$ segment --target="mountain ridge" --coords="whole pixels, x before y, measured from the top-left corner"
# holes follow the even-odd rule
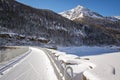
[[[9,34],[9,31],[12,31],[14,33],[15,33],[28,36],[35,36],[39,38],[39,37],[43,37],[49,39],[51,42],[51,44],[58,44],[65,45],[76,44],[74,40],[74,37],[75,39],[77,35],[74,32],[80,29],[82,26],[81,24],[78,24],[72,21],[67,19],[56,13],[50,10],[39,9],[33,8],[29,6],[27,6],[23,4],[13,0],[14,1],[6,1],[0,0],[0,6],[1,10],[0,15],[0,24],[1,28],[6,28]],[[9,44],[11,40],[15,40],[16,39],[12,38],[8,39],[10,40],[4,39],[6,42],[4,43],[5,45]],[[24,41],[30,42],[32,42],[31,41],[27,39]],[[79,33],[80,37],[78,38],[80,38],[83,36],[80,34]],[[20,44],[22,44],[21,42],[19,39]],[[80,41],[79,43],[81,44]],[[38,41],[37,43],[39,43]],[[3,44],[2,42],[1,44]],[[16,40],[17,41],[17,38]]]
[[[110,16],[103,16],[96,12],[92,11],[89,9],[79,5],[78,6],[74,8],[64,12],[60,13],[61,16],[62,14],[62,16],[71,20],[78,23],[85,25],[85,24],[88,25],[99,25],[103,27],[108,27],[116,29],[120,29],[120,20],[118,15],[118,17],[116,16],[117,17],[113,16],[112,17]]]
[[[109,34],[109,37],[110,35],[115,38],[114,39],[116,39],[118,43],[119,43],[120,38],[118,36],[120,36],[120,33],[119,30],[120,30],[120,20],[114,17],[105,17],[105,16],[103,16],[96,12],[92,11],[90,9],[87,9],[82,6],[77,6],[77,7],[75,7],[76,8],[70,9],[70,10],[60,13],[60,15],[62,15],[63,17],[67,18],[75,22],[82,24],[82,25],[87,25],[91,29],[90,31],[92,30],[93,32],[90,32],[87,36],[88,37],[88,39],[91,39],[92,38],[94,40],[94,39],[96,40],[95,38],[97,38],[97,36],[95,37],[96,34],[99,35],[99,38],[101,36],[101,39],[102,39],[102,35],[101,34],[105,33],[105,36],[106,34]],[[105,31],[103,33],[101,33],[102,31]],[[83,16],[80,15],[83,14]],[[96,15],[96,16],[93,16],[93,15]],[[98,32],[100,32],[99,34]],[[89,15],[89,14],[91,14]],[[101,32],[100,31],[101,30]],[[98,31],[96,32],[96,31]],[[100,39],[100,38],[99,39]]]
[[[0,42],[1,40],[0,45],[38,45],[38,46],[42,45],[46,45],[65,46],[71,46],[90,45],[115,45],[119,43],[119,34],[120,32],[112,29],[108,29],[101,27],[93,27],[86,25],[88,24],[84,24],[74,21],[70,20],[50,10],[38,9],[27,6],[14,0],[9,1],[1,0],[0,1]],[[112,33],[111,35],[110,32],[114,32],[114,34]],[[114,35],[116,36],[114,38],[113,34]]]
[[[119,16],[104,16],[87,8],[80,5],[77,5],[77,6],[69,10],[67,10],[58,14],[62,15],[64,17],[69,18],[67,19],[73,20],[77,18],[89,17],[94,18],[103,19],[107,17],[108,17],[112,18],[108,20],[112,20],[112,19],[116,21],[116,20],[120,19]]]
[[[120,20],[120,16],[112,16],[114,17]]]

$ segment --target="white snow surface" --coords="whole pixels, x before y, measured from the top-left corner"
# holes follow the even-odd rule
[[[119,52],[120,51],[120,47],[112,46],[111,47],[107,46],[100,46],[102,47],[96,46],[84,46],[76,47],[72,46],[74,47],[58,47],[58,50],[64,52],[71,53],[69,54],[74,54],[80,56],[86,56],[90,55],[88,56],[93,55],[97,55],[109,53],[115,52]]]
[[[120,58],[120,52],[114,52],[116,53],[111,53],[102,55],[94,56],[85,56],[91,60],[89,61],[97,66],[94,68],[94,69],[86,71],[83,73],[89,80],[120,80],[120,62],[119,64]]]
[[[49,49],[50,50],[55,54],[59,54],[58,60],[62,60],[66,63],[69,63],[68,67],[69,66],[73,68],[73,74],[74,72],[73,77],[74,75],[73,79],[76,80],[83,80],[83,75],[85,76],[87,80],[120,80],[120,62],[119,64],[120,58],[120,52],[117,52],[116,49],[119,51],[119,47],[114,47],[116,46],[110,47],[96,47],[98,46],[94,47],[92,48],[94,49],[89,49],[88,51],[90,50],[90,51],[92,50],[96,52],[98,51],[98,52],[102,50],[105,50],[105,53],[98,53],[91,55],[88,54],[88,52],[86,53],[84,53],[84,56],[77,56],[73,54],[68,54],[64,52],[61,52]],[[82,50],[85,50],[91,47],[87,47],[83,46]],[[69,50],[70,52],[74,50],[70,50],[70,48],[69,47]],[[70,71],[67,72],[70,74]],[[108,52],[106,52],[107,50],[108,48]],[[80,50],[81,50],[81,49],[77,49]]]

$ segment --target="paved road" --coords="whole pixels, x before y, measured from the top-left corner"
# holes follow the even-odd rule
[[[30,54],[21,62],[18,64],[8,72],[3,75],[0,79],[1,80],[57,80],[56,75],[53,74],[55,74],[52,66],[48,58],[44,52],[36,48],[31,48],[32,50]]]

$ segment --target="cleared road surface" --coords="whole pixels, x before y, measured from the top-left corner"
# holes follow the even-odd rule
[[[32,50],[30,54],[24,59],[23,60],[23,61],[19,63],[8,72],[7,72],[4,74],[3,75],[0,79],[1,80],[57,80],[57,78],[55,74],[52,66],[48,58],[45,53],[41,50],[36,48],[31,48]]]

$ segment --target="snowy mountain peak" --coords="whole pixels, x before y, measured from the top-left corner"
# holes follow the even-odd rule
[[[80,11],[91,11],[89,9],[84,7],[80,5],[79,5],[73,9],[71,10]]]
[[[77,8],[86,8],[82,6],[80,6],[82,5],[77,5],[76,9]]]
[[[94,12],[89,9],[79,5],[78,6],[70,10],[63,12],[60,13],[61,15],[67,18],[72,20],[85,17],[86,16],[87,17],[98,18],[102,18],[100,19],[104,18],[99,14]]]

